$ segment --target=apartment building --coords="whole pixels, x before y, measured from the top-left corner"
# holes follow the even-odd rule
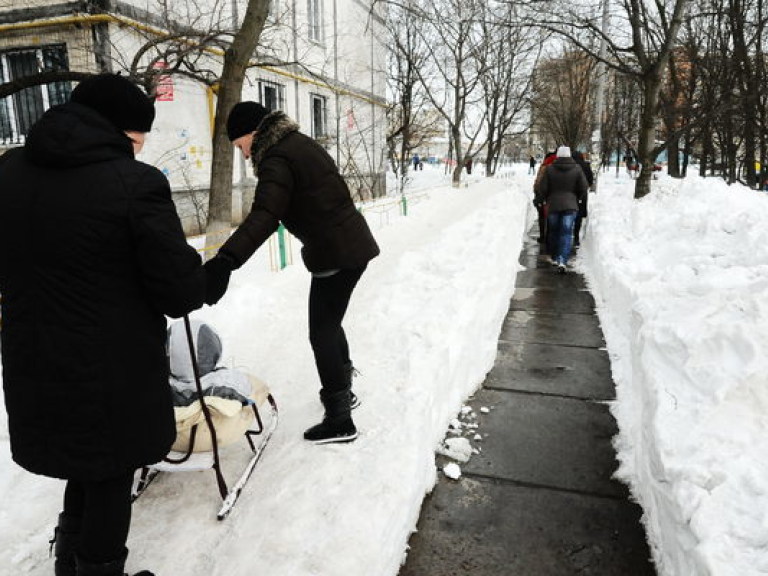
[[[104,71],[131,73],[153,69],[159,76],[156,102],[157,120],[140,159],[155,165],[169,177],[186,230],[194,234],[205,220],[212,153],[212,123],[216,100],[215,83],[226,41],[238,27],[247,6],[247,0],[101,0],[79,1],[35,0],[0,0],[0,85],[42,72],[59,71],[94,73]],[[384,185],[385,127],[385,72],[384,19],[371,0],[272,0],[268,21],[244,83],[243,98],[257,101],[269,108],[282,110],[298,122],[302,130],[322,143],[335,159],[355,195],[362,198],[380,193]],[[0,100],[0,151],[23,143],[28,130],[47,108],[66,101],[76,82],[60,81],[26,88]],[[234,176],[233,222],[239,222],[249,208],[254,182],[250,167],[237,157]]]

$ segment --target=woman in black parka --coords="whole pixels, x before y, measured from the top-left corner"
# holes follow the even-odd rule
[[[3,381],[13,460],[32,473],[68,480],[56,535],[55,576],[122,575],[127,554],[125,546],[130,523],[130,491],[135,468],[162,460],[176,438],[165,350],[166,316],[178,317],[222,296],[222,279],[210,283],[198,253],[186,243],[166,178],[156,169],[134,159],[154,119],[154,104],[140,89],[123,77],[106,73],[78,84],[69,103],[48,110],[30,132],[24,146],[0,156],[0,292],[2,296],[2,347]]]
[[[379,249],[364,218],[354,205],[349,190],[334,161],[319,143],[299,131],[299,126],[280,111],[271,112],[256,102],[241,102],[235,106],[228,117],[227,128],[229,138],[246,159],[251,159],[258,182],[251,210],[243,223],[222,247],[210,265],[230,270],[242,266],[282,223],[302,244],[302,259],[313,276],[309,296],[309,336],[321,385],[320,397],[325,409],[323,422],[305,431],[304,438],[316,443],[353,441],[358,435],[349,411],[358,403],[351,391],[352,361],[342,322],[353,291],[369,261],[379,254]]]

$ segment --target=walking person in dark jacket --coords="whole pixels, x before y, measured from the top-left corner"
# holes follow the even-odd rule
[[[568,259],[570,254],[573,236],[573,227],[580,203],[588,192],[587,180],[582,169],[572,158],[570,147],[562,146],[557,149],[555,161],[547,167],[539,184],[537,195],[539,202],[544,201],[548,206],[547,224],[554,242],[552,256],[553,263],[558,266],[560,272],[565,273]]]
[[[533,187],[534,197],[533,203],[537,211],[539,232],[538,242],[544,246],[539,252],[543,254],[553,254],[552,241],[547,226],[547,207],[546,202],[539,192],[539,186],[547,167],[553,163],[556,158],[556,150],[546,154],[540,166],[535,178]]]
[[[226,275],[218,274],[212,284],[197,252],[187,244],[165,177],[157,169],[135,160],[155,117],[154,103],[128,79],[110,73],[85,80],[76,87],[69,103],[49,109],[31,130],[24,146],[0,156],[0,291],[2,295],[2,346],[3,382],[13,461],[33,473],[66,480],[64,505],[55,534],[55,576],[123,576],[128,551],[125,547],[130,525],[132,477],[136,468],[157,462],[167,454],[176,436],[165,349],[167,315],[177,317],[220,298],[226,288]]]
[[[312,274],[309,302],[309,336],[321,385],[320,397],[325,410],[323,421],[305,431],[304,438],[316,443],[347,442],[357,438],[357,430],[351,417],[351,410],[358,402],[351,390],[353,367],[342,322],[353,291],[369,261],[379,254],[379,249],[364,218],[356,208],[347,187],[334,162],[320,144],[298,131],[300,127],[279,110],[271,112],[256,102],[241,102],[235,106],[228,117],[227,128],[229,138],[246,159],[251,159],[258,182],[253,204],[249,214],[212,261],[221,260],[232,269],[242,266],[282,223],[303,244],[302,255],[305,266]]]
[[[589,194],[587,193],[579,204],[579,210],[574,225],[574,246],[580,246],[580,233],[583,221],[588,215],[588,200]],[[573,151],[572,156],[574,160],[581,168],[586,178],[589,190],[594,185],[594,175],[590,163],[585,159],[583,154],[579,151]]]

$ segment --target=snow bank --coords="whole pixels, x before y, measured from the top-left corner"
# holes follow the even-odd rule
[[[714,179],[658,180],[649,197],[632,200],[633,183],[603,176],[602,189],[591,201],[587,238],[582,247],[582,263],[596,300],[610,355],[618,393],[613,409],[621,431],[616,441],[620,462],[619,477],[628,483],[645,512],[644,520],[660,575],[678,576],[744,576],[768,573],[768,336],[768,195]]]

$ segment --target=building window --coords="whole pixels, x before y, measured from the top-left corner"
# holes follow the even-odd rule
[[[65,103],[69,98],[71,87],[70,82],[59,82],[51,84],[31,87],[0,100],[0,144],[15,144],[23,141],[32,125],[39,119],[43,112],[52,106]],[[10,50],[0,53],[0,81],[6,82],[47,71],[68,70],[68,62],[66,46],[62,44],[35,48]]]
[[[323,0],[308,0],[308,31],[310,40],[316,42],[321,43],[324,41],[323,26]]]
[[[322,138],[327,136],[327,99],[321,95],[311,94],[310,97],[311,101],[312,137],[316,139]]]
[[[285,109],[285,87],[281,84],[265,80],[259,80],[258,84],[260,103],[270,111]]]

